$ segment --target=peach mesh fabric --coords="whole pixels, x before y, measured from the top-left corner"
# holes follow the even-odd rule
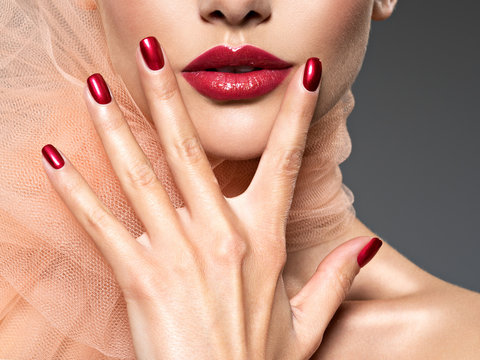
[[[65,153],[85,178],[101,200],[136,238],[146,231],[129,205],[110,164],[86,108],[81,92],[87,76],[99,71],[107,81],[140,145],[177,208],[184,204],[164,159],[156,131],[143,115],[130,96],[122,80],[112,67],[98,10],[78,7],[78,1],[68,0],[0,0],[0,308],[0,359],[135,359],[124,300],[111,270],[92,241],[53,189],[41,165],[41,147],[51,142]],[[351,144],[345,121],[355,104],[349,89],[334,108],[311,127],[287,225],[287,251],[295,251],[341,235],[355,217],[352,192],[343,184],[339,166],[350,154]],[[214,170],[224,193],[233,193],[250,181],[258,163],[258,159],[243,161],[223,161]]]

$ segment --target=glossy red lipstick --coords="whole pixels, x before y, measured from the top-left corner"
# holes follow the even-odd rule
[[[292,65],[263,50],[251,45],[246,45],[236,48],[220,45],[205,52],[195,59],[182,70],[182,74],[189,84],[202,94],[216,100],[239,100],[257,97],[265,94],[276,88],[290,72]]]

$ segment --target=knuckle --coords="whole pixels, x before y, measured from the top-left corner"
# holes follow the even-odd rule
[[[299,170],[302,161],[303,155],[303,151],[304,153],[303,147],[296,146],[289,149],[285,150],[279,154],[279,157],[277,167],[278,170],[282,176],[296,176]]]
[[[174,78],[168,75],[166,79],[162,81],[162,84],[155,86],[152,87],[152,91],[154,96],[154,101],[156,100],[160,100],[167,101],[171,99],[176,95],[177,95],[178,91],[177,85]]]
[[[123,115],[120,110],[113,110],[111,113],[107,114],[102,114],[102,120],[101,122],[102,126],[102,130],[107,134],[121,130],[124,126],[128,126],[126,121],[123,116]]]
[[[157,294],[161,293],[165,285],[162,281],[160,281],[158,276],[152,276],[147,270],[141,273],[135,269],[131,269],[130,276],[126,279],[122,285],[122,290],[126,301],[153,301],[158,300]]]
[[[248,244],[240,235],[236,234],[231,234],[224,236],[218,241],[216,246],[214,250],[214,254],[217,262],[227,264],[240,265],[249,253],[249,248]]]
[[[169,277],[178,284],[179,280],[183,281],[186,279],[191,278],[193,274],[202,272],[202,267],[196,252],[194,248],[189,244],[187,244],[182,252],[175,259],[175,261],[170,262],[168,271],[169,273]]]
[[[118,279],[120,286],[127,301],[143,301],[158,302],[158,299],[171,290],[172,281],[178,281],[178,278],[172,279],[170,267],[158,267],[158,259],[153,255],[142,257],[140,261],[126,261],[126,275]]]
[[[108,211],[101,207],[94,207],[86,211],[85,217],[87,225],[90,229],[94,229],[97,232],[104,232],[111,227],[111,216]]]
[[[340,269],[333,269],[327,272],[328,278],[332,288],[335,292],[337,296],[337,299],[342,300],[346,297],[353,282],[353,277],[349,274],[345,272]]]
[[[126,177],[128,180],[129,184],[136,188],[140,188],[149,187],[155,184],[158,180],[155,173],[152,169],[149,164],[143,161],[133,161],[127,168],[126,173]]]
[[[180,141],[176,142],[174,146],[176,155],[181,161],[189,163],[193,163],[193,164],[198,162],[202,159],[203,155],[203,149],[199,140],[196,136],[192,136],[180,140]]]

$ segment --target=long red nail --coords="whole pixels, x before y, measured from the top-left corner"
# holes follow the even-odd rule
[[[383,243],[380,239],[375,237],[370,240],[368,244],[364,246],[364,247],[360,252],[357,258],[358,265],[361,267],[365,266],[375,255]]]
[[[49,144],[46,144],[42,149],[42,153],[44,157],[54,169],[59,169],[63,167],[65,162],[61,155],[53,145]]]
[[[312,57],[307,60],[305,67],[303,81],[304,86],[307,90],[311,91],[315,91],[319,84],[321,78],[322,72],[322,64],[320,60],[316,57]]]
[[[100,73],[96,73],[88,77],[87,81],[90,92],[95,101],[100,104],[108,104],[111,100],[111,96],[107,85],[104,79]]]
[[[164,60],[160,45],[158,41],[155,37],[151,36],[147,37],[140,41],[140,47],[142,55],[148,67],[152,70],[160,70],[164,65]]]

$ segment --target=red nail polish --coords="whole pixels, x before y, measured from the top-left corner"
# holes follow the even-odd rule
[[[96,73],[88,77],[87,82],[90,92],[93,97],[97,103],[102,104],[108,104],[111,100],[111,96],[107,85],[104,79],[101,74]]]
[[[42,153],[44,157],[54,169],[59,169],[63,167],[65,162],[61,155],[53,145],[49,144],[46,144],[42,149]]]
[[[307,90],[311,91],[315,91],[319,84],[321,78],[322,72],[322,64],[320,60],[316,57],[312,57],[307,60],[305,67],[303,81],[304,86]]]
[[[155,37],[151,36],[152,37],[147,37],[140,41],[140,47],[142,55],[148,67],[152,70],[160,70],[164,65],[164,60],[160,45],[158,41]]]
[[[357,260],[358,265],[361,267],[365,266],[375,255],[383,243],[380,239],[375,237],[371,239],[367,245],[365,245],[358,255]]]

